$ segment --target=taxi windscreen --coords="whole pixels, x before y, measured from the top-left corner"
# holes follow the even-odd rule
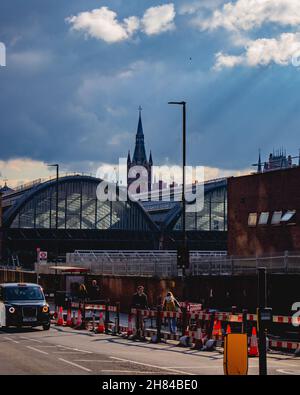
[[[16,286],[14,287],[8,287],[4,289],[4,299],[10,301],[18,300],[19,301],[41,300],[44,300],[44,296],[40,288],[38,287],[20,286]]]

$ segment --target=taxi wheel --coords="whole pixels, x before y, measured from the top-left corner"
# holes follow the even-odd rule
[[[49,324],[43,325],[43,330],[49,330],[50,328],[50,322]]]

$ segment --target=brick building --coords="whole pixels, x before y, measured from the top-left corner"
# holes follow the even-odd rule
[[[228,179],[228,253],[231,255],[246,256],[270,254],[286,251],[300,251],[300,167],[294,167],[290,168],[282,169],[239,177],[233,177]]]

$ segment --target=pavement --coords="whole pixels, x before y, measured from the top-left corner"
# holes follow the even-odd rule
[[[17,330],[13,328],[5,330],[0,330],[0,374],[34,374],[79,375],[196,375],[223,375],[223,356],[220,351],[208,352],[199,351],[178,347],[177,342],[169,341],[165,344],[151,344],[147,342],[136,342],[110,335],[96,334],[83,330],[76,330],[66,327],[60,327],[52,326],[49,331],[44,331],[38,328]],[[300,359],[291,355],[273,354],[268,355],[268,375],[300,375]],[[250,358],[249,363],[249,375],[258,375],[258,358]]]

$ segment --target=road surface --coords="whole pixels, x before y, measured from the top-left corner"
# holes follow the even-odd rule
[[[108,335],[96,334],[86,331],[80,331],[69,328],[52,326],[49,331],[43,331],[38,328],[17,330],[17,329],[0,330],[0,374],[18,374],[95,375],[164,375],[168,374],[173,375],[223,375],[223,355],[219,352],[204,352],[178,347],[171,341],[166,344],[154,344],[130,341],[122,338]],[[271,354],[268,358],[268,373],[282,375],[300,375],[300,359],[290,355]],[[249,359],[249,374],[258,374],[258,358]]]

